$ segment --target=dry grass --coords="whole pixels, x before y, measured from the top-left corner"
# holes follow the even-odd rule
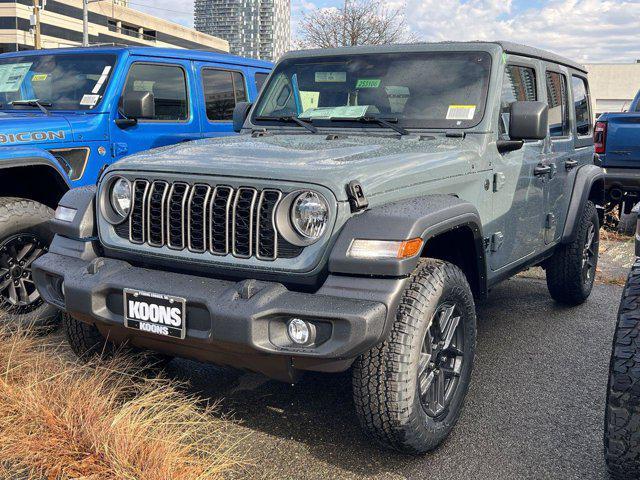
[[[231,439],[224,427],[224,422],[211,415],[211,407],[200,406],[196,399],[186,395],[171,381],[164,379],[150,379],[140,375],[140,360],[122,357],[86,365],[70,361],[60,345],[52,345],[50,339],[34,337],[23,333],[10,334],[0,328],[0,478],[12,479],[157,480],[214,480],[223,478],[227,472],[239,466],[236,448],[238,442]]]

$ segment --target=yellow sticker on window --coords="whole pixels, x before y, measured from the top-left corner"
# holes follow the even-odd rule
[[[312,91],[300,91],[300,97],[302,109],[303,112],[308,111],[306,110],[317,108],[318,106],[319,97],[320,93]]]
[[[472,120],[474,117],[476,109],[476,105],[449,105],[446,117],[447,120]]]
[[[32,78],[32,82],[45,81],[48,77],[48,75],[46,74],[34,74]]]

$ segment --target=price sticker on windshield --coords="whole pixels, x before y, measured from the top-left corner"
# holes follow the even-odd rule
[[[358,79],[358,80],[356,84],[356,89],[373,88],[379,88],[381,81],[380,79]]]
[[[472,120],[474,117],[476,109],[476,105],[449,105],[446,117],[447,120]]]

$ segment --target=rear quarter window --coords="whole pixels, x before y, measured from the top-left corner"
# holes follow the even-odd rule
[[[577,134],[581,136],[589,136],[592,132],[592,121],[590,111],[590,100],[588,92],[587,82],[584,78],[576,76],[572,76],[573,101],[575,112]]]

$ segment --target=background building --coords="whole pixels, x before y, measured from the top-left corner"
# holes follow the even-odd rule
[[[593,106],[593,110],[596,116],[606,112],[619,112],[628,110],[630,104],[636,94],[640,89],[640,60],[636,63],[622,64],[593,64],[585,65],[589,73],[589,81]]]
[[[267,60],[275,60],[289,50],[291,33],[290,22],[290,0],[195,0],[195,9],[194,22],[197,30],[229,41],[230,52],[236,55]]]
[[[228,52],[229,48],[227,41],[135,10],[122,5],[128,0],[121,0],[117,3],[108,0],[89,4],[89,43],[112,43],[164,47],[171,47]],[[54,48],[82,45],[82,0],[48,0],[45,8],[40,14],[42,48]],[[1,0],[0,5],[0,52],[34,49],[35,39],[30,23],[33,8],[33,0]]]

